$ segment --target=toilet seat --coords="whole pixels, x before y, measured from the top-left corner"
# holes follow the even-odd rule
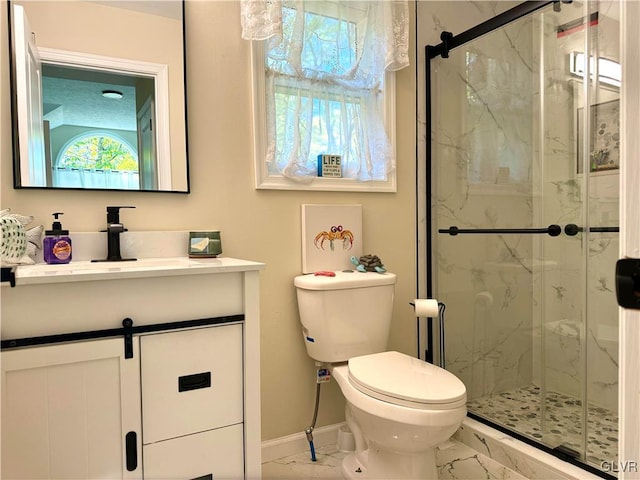
[[[460,407],[466,405],[466,387],[455,375],[441,368],[413,357],[397,352],[391,351],[351,358],[348,362],[349,381],[358,390],[365,394],[380,400],[397,405],[420,409],[440,410]]]

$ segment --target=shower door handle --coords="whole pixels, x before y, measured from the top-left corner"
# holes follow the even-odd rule
[[[584,231],[584,227],[580,227],[575,224],[567,224],[564,229],[565,234],[568,236],[574,236],[579,233]],[[594,233],[619,232],[619,227],[589,227],[589,232]]]
[[[459,234],[547,234],[553,237],[559,236],[563,229],[558,225],[552,224],[547,227],[541,228],[535,228],[505,229],[493,228],[485,229],[481,228],[469,229],[461,229],[456,226],[452,226],[447,229],[439,229],[438,233],[448,234],[451,236],[455,236]]]
[[[626,258],[617,260],[616,267],[616,295],[618,303],[621,307],[631,309],[640,309],[640,259]]]

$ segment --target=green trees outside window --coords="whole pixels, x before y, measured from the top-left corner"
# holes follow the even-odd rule
[[[129,171],[138,172],[139,169],[137,155],[130,147],[120,140],[112,136],[105,134],[85,136],[70,144],[62,153],[57,163],[57,167],[68,168]]]

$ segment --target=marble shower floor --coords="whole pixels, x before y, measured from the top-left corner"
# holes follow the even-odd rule
[[[545,429],[541,428],[540,397],[540,388],[532,385],[486,397],[478,398],[467,403],[468,410],[493,422],[507,427],[552,447],[563,445],[579,451],[582,437],[582,412],[581,401],[573,397],[553,392],[547,392]],[[599,468],[603,461],[611,462],[617,460],[618,417],[616,413],[600,407],[589,405],[587,412],[587,462]]]
[[[523,476],[509,469],[459,442],[453,440],[438,448],[436,455],[439,480],[475,480],[482,479],[525,480]],[[341,479],[341,461],[348,453],[339,451],[336,444],[317,448],[316,453],[317,462],[312,462],[308,451],[268,462],[262,464],[262,480],[299,479]]]

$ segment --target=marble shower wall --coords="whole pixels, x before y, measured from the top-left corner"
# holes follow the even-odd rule
[[[584,51],[584,31],[558,37],[557,26],[583,16],[583,3],[563,4],[562,12],[532,15],[452,51],[449,58],[431,61],[432,89],[432,159],[434,228],[440,229],[455,225],[461,228],[524,228],[573,223],[579,226],[618,226],[617,171],[578,174],[576,120],[584,98],[583,84],[566,71],[570,51]],[[613,282],[613,270],[618,253],[617,233],[552,237],[544,235],[434,235],[434,290],[437,298],[446,304],[447,367],[466,383],[470,399],[534,383],[549,390],[581,398],[586,365],[588,402],[616,411],[617,398],[617,312]],[[615,1],[599,3],[599,25],[591,31],[592,49],[607,58],[618,59]],[[589,94],[594,104],[618,99],[616,89],[594,88]],[[480,11],[492,2],[472,2]],[[429,2],[420,2],[419,11],[427,12]],[[432,20],[436,29],[439,22],[434,13]],[[443,12],[441,2],[433,3]]]
[[[529,18],[515,24],[487,35],[451,52],[449,58],[432,60],[431,70],[433,86],[432,105],[432,164],[433,186],[432,206],[438,230],[454,225],[463,228],[533,228],[533,167],[535,155],[535,91],[537,87],[532,71],[536,62],[534,43],[534,25]],[[447,305],[446,352],[447,367],[465,382],[470,399],[491,394],[531,383],[533,374],[531,337],[534,326],[532,314],[535,299],[531,293],[539,267],[533,259],[533,236],[487,234],[451,236],[438,233],[434,242],[434,257],[437,264],[434,274],[434,287],[438,299]]]

